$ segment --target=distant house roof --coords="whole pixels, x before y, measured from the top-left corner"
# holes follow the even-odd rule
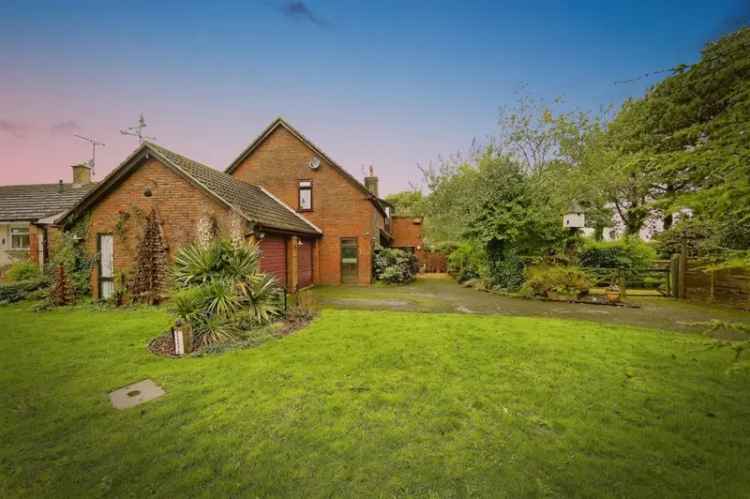
[[[250,144],[230,165],[225,171],[231,175],[248,156],[275,130],[279,127],[283,127],[329,163],[332,167],[340,173],[350,182],[364,193],[367,198],[371,200],[374,206],[385,216],[385,206],[392,206],[390,203],[374,195],[360,182],[352,175],[332,159],[315,144],[281,117],[277,117],[273,122],[262,131],[260,135],[253,140]]]
[[[249,221],[266,228],[292,232],[311,234],[321,234],[320,230],[289,207],[261,188],[238,180],[226,174],[155,144],[145,141],[139,148],[101,182],[98,187],[65,214],[60,220],[69,221],[79,216],[98,199],[125,178],[140,162],[151,154],[163,163],[227,206],[235,209]]]
[[[0,186],[0,221],[25,221],[32,222],[67,211],[77,203],[97,185],[93,183],[76,187],[72,184],[47,184]]]

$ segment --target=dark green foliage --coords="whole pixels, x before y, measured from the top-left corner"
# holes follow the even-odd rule
[[[419,269],[419,265],[416,256],[410,252],[395,248],[378,248],[375,253],[374,260],[374,270],[376,279],[391,284],[403,284],[408,283],[414,280]]]
[[[657,235],[659,243],[658,251],[662,258],[668,258],[677,253],[681,253],[684,247],[687,252],[688,256],[709,257],[730,257],[738,251],[750,249],[750,224],[743,225],[738,223],[733,217],[729,216],[722,220],[710,220],[706,217],[699,216],[680,220],[669,229]]]
[[[634,274],[650,268],[656,258],[656,250],[648,244],[635,237],[626,237],[615,241],[598,241],[586,240],[578,252],[578,260],[581,266],[612,269],[616,269],[628,274]]]
[[[37,264],[28,260],[19,260],[12,263],[4,275],[4,279],[8,282],[19,282],[39,279],[41,277],[41,273]]]
[[[29,298],[33,295],[34,292],[45,288],[48,284],[48,280],[41,278],[10,283],[4,283],[0,284],[0,304],[14,303]]]
[[[91,271],[96,263],[96,257],[91,258],[86,255],[83,241],[86,239],[89,220],[88,216],[83,218],[73,227],[63,233],[61,244],[56,248],[46,272],[50,275],[50,280],[54,279],[54,274],[60,265],[64,266],[65,272],[72,285],[73,292],[76,297],[82,297],[90,294]]]
[[[519,289],[524,280],[524,272],[525,266],[523,261],[513,250],[507,250],[502,258],[490,261],[490,274],[492,278],[492,283],[495,288],[512,291]]]
[[[551,265],[541,264],[528,267],[526,271],[526,279],[521,289],[522,294],[529,297],[560,298],[574,299],[586,295],[593,284],[588,274],[580,268],[575,266]]]
[[[475,279],[487,273],[487,263],[486,254],[480,244],[474,241],[467,241],[462,243],[452,252],[448,255],[448,271],[460,282],[464,282],[470,279]]]
[[[173,300],[176,315],[191,324],[196,340],[196,346],[201,347],[238,338],[244,330],[267,324],[281,313],[282,292],[274,278],[259,271],[259,252],[256,245],[237,245],[225,240],[217,240],[205,247],[195,245],[181,249],[177,255],[173,272],[174,280],[180,287]]]
[[[560,199],[554,196],[554,191],[538,165],[532,171],[523,168],[519,162],[494,147],[485,147],[470,160],[452,167],[446,166],[430,177],[432,192],[428,200],[431,209],[426,225],[428,231],[463,241],[449,256],[449,270],[462,282],[469,279],[481,278],[492,288],[515,289],[521,284],[523,267],[519,255],[543,255],[561,247],[566,235],[562,228]]]

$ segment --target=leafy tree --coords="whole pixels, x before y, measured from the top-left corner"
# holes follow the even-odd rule
[[[413,216],[424,216],[425,212],[425,200],[420,190],[411,190],[392,194],[385,197],[385,200],[392,204],[394,206],[396,215]]]
[[[674,74],[656,85],[641,99],[628,101],[609,125],[597,147],[606,163],[601,166],[600,186],[608,193],[625,223],[628,233],[635,234],[651,212],[662,213],[667,230],[673,225],[672,213],[681,208],[690,208],[696,217],[708,220],[728,248],[746,247],[750,239],[750,146],[748,140],[750,121],[750,28],[745,28],[706,46],[698,63],[688,66],[682,65],[673,69]]]

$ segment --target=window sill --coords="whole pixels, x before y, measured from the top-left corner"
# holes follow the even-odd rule
[[[296,211],[299,213],[304,213],[311,212],[315,211],[312,209],[297,209]]]

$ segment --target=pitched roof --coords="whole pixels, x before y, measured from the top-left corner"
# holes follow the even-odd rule
[[[310,148],[319,156],[323,158],[336,170],[341,174],[356,187],[362,191],[365,195],[382,214],[385,215],[385,211],[384,207],[390,204],[374,195],[360,182],[352,175],[332,159],[315,144],[281,117],[277,117],[271,124],[266,127],[256,139],[252,141],[248,147],[235,159],[225,171],[226,173],[231,175],[248,156],[275,130],[279,127],[283,127]]]
[[[76,187],[72,184],[45,184],[0,186],[0,221],[34,221],[63,212],[71,208],[77,203],[97,185],[93,183]]]
[[[307,234],[321,234],[320,230],[289,207],[260,188],[238,180],[226,174],[165,148],[149,142],[145,142],[131,156],[102,181],[99,188],[93,191],[63,218],[74,217],[96,201],[102,195],[127,175],[128,171],[139,164],[138,160],[150,153],[159,159],[164,164],[173,169],[203,190],[231,208],[237,209],[247,220],[267,228]]]

